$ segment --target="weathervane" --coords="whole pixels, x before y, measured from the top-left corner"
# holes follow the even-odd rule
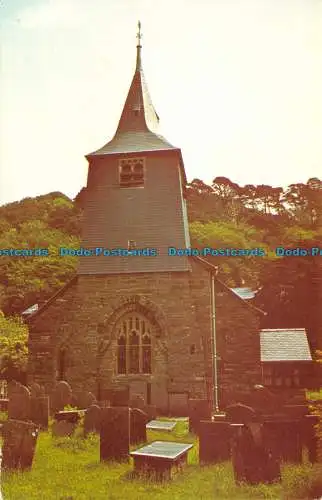
[[[142,22],[138,21],[138,30],[137,35],[138,45],[140,48],[141,44],[142,35],[141,30],[141,23]]]

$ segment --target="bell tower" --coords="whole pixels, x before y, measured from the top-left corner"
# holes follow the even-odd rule
[[[190,271],[190,264],[187,257],[169,255],[168,247],[185,248],[190,246],[185,196],[186,177],[180,148],[174,146],[158,133],[159,118],[153,106],[144,77],[141,58],[142,44],[141,25],[139,21],[138,26],[135,70],[115,135],[106,145],[86,156],[89,166],[86,194],[82,243],[83,248],[90,249],[91,255],[80,257],[78,271],[79,275],[174,271]]]

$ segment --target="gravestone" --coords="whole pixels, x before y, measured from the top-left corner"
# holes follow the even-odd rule
[[[302,463],[302,453],[303,443],[301,433],[301,427],[300,420],[291,419],[276,419],[272,420],[268,420],[264,422],[265,441],[269,443],[270,449],[283,461],[295,463]]]
[[[34,423],[15,420],[9,420],[3,424],[3,430],[4,442],[2,450],[2,467],[7,470],[22,469],[27,469],[32,466],[38,435],[38,428]]]
[[[72,390],[69,384],[65,381],[61,381],[57,383],[57,384],[53,392],[52,392],[50,401],[51,411],[54,413],[63,410],[65,406],[70,405],[72,401]]]
[[[145,406],[145,401],[143,396],[139,394],[137,394],[132,396],[129,402],[129,407],[131,408],[135,408],[140,409],[144,411]]]
[[[131,408],[130,413],[130,444],[137,444],[146,441],[146,425],[148,422],[148,417],[146,413],[139,409],[135,408]]]
[[[97,402],[95,397],[93,393],[88,391],[77,392],[76,395],[77,407],[81,409],[86,409]]]
[[[273,483],[281,480],[280,465],[278,460],[272,451],[265,446],[263,431],[263,424],[254,422],[250,424],[231,424],[232,432],[231,448],[233,469],[234,469],[235,482],[239,485],[240,483],[245,482],[253,485],[263,483]]]
[[[231,422],[238,423],[247,423],[253,421],[257,421],[258,417],[255,411],[252,407],[240,403],[236,403],[227,407],[225,411],[227,420]]]
[[[49,396],[39,396],[37,397],[31,397],[30,402],[30,419],[42,429],[48,429],[49,415]]]
[[[230,424],[226,422],[205,421],[201,420],[199,424],[199,462],[205,464],[213,463],[230,460],[230,447],[231,429]]]
[[[311,463],[314,463],[318,461],[318,452],[319,440],[318,440],[316,427],[319,422],[319,417],[316,415],[306,415],[301,422],[301,432],[303,445],[307,447],[308,453],[308,458]]]
[[[262,415],[276,414],[280,410],[281,406],[281,398],[272,393],[268,388],[261,385],[255,385],[253,390],[248,398],[249,402],[249,406],[254,409],[257,414]]]
[[[30,389],[29,387],[31,397],[34,398],[41,396],[41,388],[39,384],[34,382],[35,383],[31,384]]]
[[[111,400],[101,400],[97,402],[97,403],[100,408],[107,408],[111,406],[110,401]]]
[[[112,391],[111,406],[118,407],[129,407],[129,390],[126,386],[126,388],[118,389]]]
[[[19,383],[12,382],[9,384],[8,391],[9,398],[8,407],[8,418],[11,419],[22,420],[22,421],[30,419],[30,392],[28,388]]]
[[[198,433],[199,428],[199,424],[201,420],[211,420],[211,403],[206,399],[189,399],[188,402],[189,429],[189,432],[193,432]]]
[[[68,437],[72,435],[73,434],[76,427],[76,424],[62,420],[60,421],[55,421],[52,427],[52,435],[56,437]]]
[[[84,423],[84,433],[85,437],[88,433],[95,432],[100,432],[100,428],[101,416],[102,409],[97,405],[93,404],[87,410],[85,414]]]
[[[100,460],[103,461],[109,460],[122,461],[127,461],[129,457],[130,435],[130,412],[129,408],[121,407],[102,408],[100,434]]]
[[[143,410],[147,415],[148,416],[148,420],[153,420],[157,418],[157,409],[156,405],[145,405],[144,409]]]

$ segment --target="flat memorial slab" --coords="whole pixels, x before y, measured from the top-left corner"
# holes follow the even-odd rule
[[[193,444],[180,443],[164,441],[156,441],[152,443],[130,453],[131,455],[136,456],[140,456],[167,459],[171,460],[175,460],[192,448]]]
[[[146,428],[152,430],[161,430],[172,431],[176,425],[178,423],[174,421],[168,421],[152,420],[146,424]]]
[[[176,472],[182,469],[187,462],[187,456],[188,452],[193,446],[193,444],[182,443],[163,441],[156,441],[134,451],[130,452],[134,460],[134,468],[136,473],[141,474],[147,474],[157,480],[171,479]]]

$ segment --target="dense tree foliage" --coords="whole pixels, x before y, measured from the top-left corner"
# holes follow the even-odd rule
[[[5,318],[3,313],[0,311],[0,379],[3,378],[9,380],[20,380],[23,384],[25,381],[25,376],[27,365],[27,347],[28,329],[22,320],[18,317]]]

